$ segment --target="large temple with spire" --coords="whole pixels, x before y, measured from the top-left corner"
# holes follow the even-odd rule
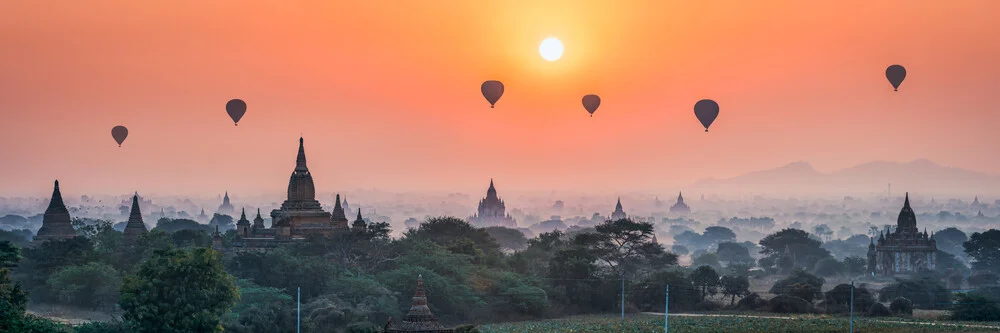
[[[627,218],[627,214],[624,212],[623,207],[621,203],[620,196],[617,201],[615,209],[610,215],[610,220],[615,221]]]
[[[416,291],[412,300],[411,307],[408,312],[400,323],[394,323],[390,317],[389,320],[385,326],[383,331],[389,333],[448,333],[455,332],[455,329],[446,328],[441,324],[436,316],[431,311],[428,304],[427,296],[424,290],[422,276],[418,276]]]
[[[228,191],[226,191],[224,195],[222,204],[217,208],[217,214],[227,215],[231,215],[235,212],[235,208],[231,205],[230,199],[228,195]]]
[[[671,206],[669,210],[671,214],[681,215],[685,215],[690,213],[691,211],[688,205],[684,201],[684,197],[683,199],[682,193],[679,192],[678,196],[677,201],[673,206]]]
[[[868,252],[868,273],[874,276],[886,276],[907,275],[919,272],[923,270],[935,270],[936,258],[936,242],[926,231],[920,232],[916,224],[916,216],[910,205],[907,192],[904,201],[904,205],[897,218],[897,225],[894,231],[890,232],[888,230],[881,232],[877,241],[871,241]]]
[[[504,201],[499,198],[492,179],[491,179],[489,187],[487,191],[486,197],[479,202],[477,213],[469,217],[469,222],[474,225],[480,227],[500,226],[510,228],[517,228],[517,224],[514,218],[505,212],[505,206]]]
[[[250,250],[262,250],[276,247],[281,244],[304,239],[311,235],[318,235],[329,236],[335,233],[350,230],[350,225],[338,193],[332,213],[324,211],[320,202],[316,200],[314,182],[311,174],[307,166],[304,148],[304,140],[300,138],[295,167],[290,177],[287,192],[287,197],[280,207],[270,212],[272,224],[269,229],[265,225],[259,208],[252,224],[248,219],[244,209],[236,225],[236,229],[239,239],[232,243],[235,250],[239,251]]]
[[[36,234],[33,241],[37,244],[49,240],[54,240],[71,239],[78,235],[71,222],[71,218],[62,198],[58,180],[54,182],[54,189],[48,206],[44,213],[41,227]]]

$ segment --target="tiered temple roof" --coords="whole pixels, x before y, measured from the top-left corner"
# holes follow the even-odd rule
[[[678,198],[676,203],[670,208],[670,213],[681,214],[686,214],[690,213],[690,209],[688,205],[684,201],[682,194],[679,192]]]
[[[499,226],[511,228],[517,228],[517,223],[506,211],[505,205],[504,201],[500,199],[495,188],[493,180],[491,179],[487,194],[479,203],[477,213],[469,218],[469,222],[480,227]]]
[[[48,240],[69,239],[77,236],[76,230],[72,227],[71,218],[62,198],[57,179],[54,184],[54,189],[48,206],[43,216],[42,225],[34,238],[34,242],[43,242]]]
[[[124,236],[126,244],[133,245],[139,237],[146,234],[148,231],[144,223],[139,206],[139,200],[137,192],[136,192],[133,197],[130,214],[124,230]]]
[[[400,324],[394,324],[391,320],[386,326],[386,332],[407,332],[430,333],[439,333],[454,332],[454,329],[445,328],[432,313],[428,305],[427,297],[424,290],[423,285],[422,274],[417,281],[417,289],[411,303],[411,308]]]
[[[610,218],[613,222],[614,221],[627,218],[627,214],[623,211],[623,207],[620,200],[620,196],[617,201],[616,206],[614,212],[611,213]]]

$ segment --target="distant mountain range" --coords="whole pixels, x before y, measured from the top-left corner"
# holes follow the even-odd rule
[[[1000,195],[1000,177],[970,170],[943,166],[926,159],[919,159],[905,163],[877,161],[870,162],[828,173],[822,173],[816,170],[807,162],[796,162],[777,168],[753,172],[727,179],[707,179],[696,182],[695,186],[698,190],[717,192],[790,193],[798,194],[843,193],[844,195],[885,193],[891,183],[893,196],[901,195],[905,192],[920,193],[927,195],[948,195],[967,196],[984,195]]]

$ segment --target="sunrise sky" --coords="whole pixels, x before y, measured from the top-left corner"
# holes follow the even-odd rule
[[[571,190],[604,193],[628,190],[675,191],[701,178],[731,176],[802,160],[825,172],[874,160],[907,161],[924,157],[942,164],[1000,175],[1000,111],[996,106],[1000,84],[1000,1],[868,1],[512,1],[386,1],[90,0],[86,1],[5,1],[0,4],[0,195],[48,195],[55,177],[74,193],[149,193],[194,195],[282,193],[293,168],[298,136],[304,135],[309,165],[320,193],[351,189],[483,191],[491,176],[507,190]],[[707,134],[693,115],[693,104],[704,97],[719,102],[722,113]],[[566,47],[563,58],[550,63],[540,57],[537,45],[546,37],[558,37]],[[507,89],[493,110],[479,92],[481,81],[502,80]],[[907,67],[907,78],[895,94],[884,76],[886,66],[897,63]],[[232,97],[247,101],[248,112],[235,127],[223,108]],[[603,102],[592,119],[582,107],[582,95],[599,94]],[[130,135],[121,149],[111,140],[110,129],[118,124],[128,126]]]

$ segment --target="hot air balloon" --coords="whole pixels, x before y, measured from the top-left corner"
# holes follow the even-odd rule
[[[112,128],[111,134],[114,139],[119,145],[120,148],[121,145],[128,136],[128,129],[124,126],[119,125]]]
[[[494,80],[490,80],[482,83],[481,87],[481,91],[483,95],[491,105],[491,108],[494,108],[495,103],[500,99],[504,92],[504,86],[502,82]]]
[[[246,103],[240,99],[233,99],[226,103],[226,108],[227,112],[234,122],[234,126],[238,126],[238,121],[242,118],[246,111],[247,107]]]
[[[885,73],[886,77],[894,88],[894,91],[898,91],[898,86],[902,83],[906,76],[906,71],[904,67],[897,64],[895,64],[888,67]]]
[[[695,115],[705,128],[705,132],[708,132],[708,129],[717,117],[719,113],[719,105],[715,101],[708,99],[704,99],[697,102],[694,107]]]
[[[591,118],[599,106],[601,102],[600,97],[592,94],[587,94],[582,99],[582,103],[585,108],[590,114]]]

